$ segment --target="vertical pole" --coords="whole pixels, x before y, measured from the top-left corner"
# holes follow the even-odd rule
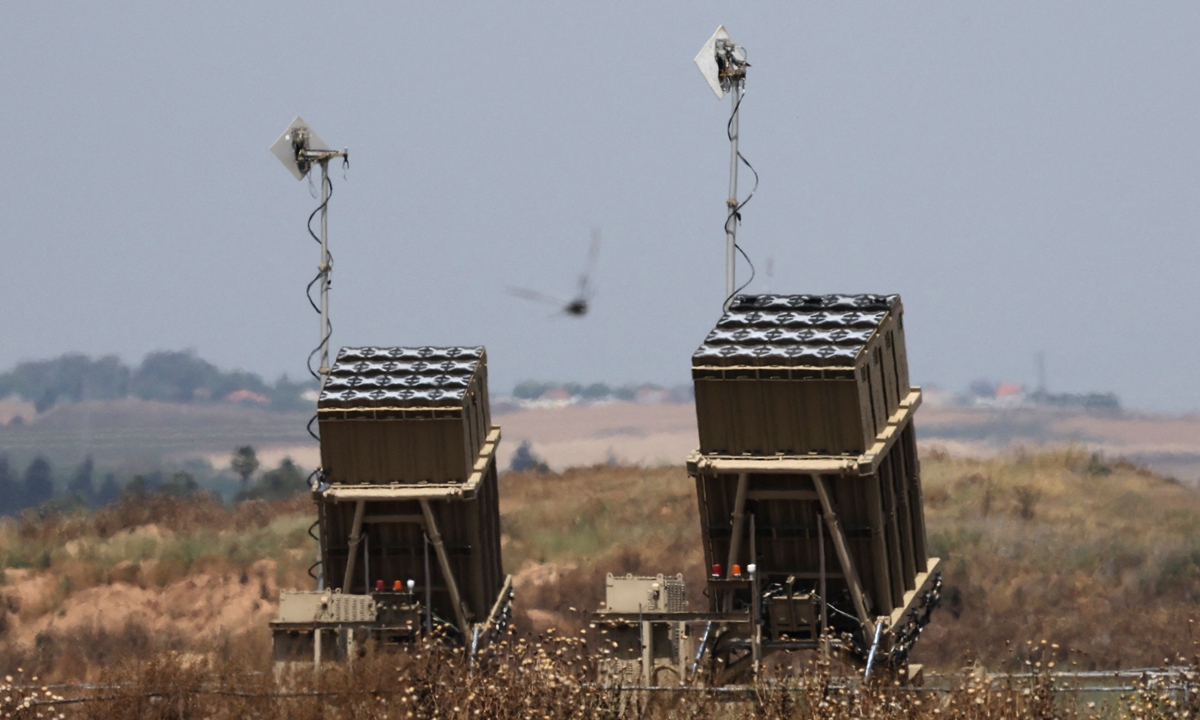
[[[369,560],[369,527],[368,532],[364,532],[363,537],[363,542],[364,581],[365,587],[364,594],[369,595],[371,592],[371,578]]]
[[[653,644],[654,640],[653,627],[652,623],[648,621],[641,621],[640,626],[642,641],[642,679],[643,685],[648,687],[652,685],[653,679]]]
[[[729,126],[729,132],[731,143],[731,159],[729,191],[727,202],[727,219],[725,227],[727,236],[726,251],[726,297],[725,306],[727,310],[735,289],[736,238],[737,220],[735,212],[738,204],[737,193],[739,124],[740,104],[742,89],[741,80],[733,82],[732,95],[733,110]]]
[[[751,641],[753,664],[753,671],[756,677],[760,673],[762,658],[762,625],[761,618],[762,610],[760,604],[761,600],[759,590],[759,573],[756,564],[749,564],[750,583],[752,595],[752,630]],[[751,515],[751,524],[753,525],[753,515]]]
[[[828,662],[829,654],[828,629],[826,575],[826,563],[824,543],[824,524],[822,514],[817,514],[817,534],[819,561],[819,591],[821,602],[820,620],[821,624],[821,642],[824,658]]]
[[[427,532],[424,532],[424,560],[425,582],[425,602],[426,618],[425,629],[427,634],[432,632],[432,597],[431,572],[429,554],[429,537]]]
[[[325,554],[322,539],[326,534],[324,531],[323,526],[326,519],[326,506],[324,502],[318,500],[317,505],[318,516],[317,535],[318,548],[317,577],[317,591],[322,593],[325,589],[325,579],[324,564]]]
[[[739,473],[732,515],[732,529],[726,573],[728,579],[733,579],[733,566],[737,563],[740,551],[741,537],[743,533],[744,514],[749,474],[745,473]],[[727,611],[733,611],[733,591],[728,591],[726,597]]]
[[[330,286],[330,266],[328,244],[328,232],[327,213],[329,197],[328,160],[324,159],[320,161],[321,171],[321,262],[318,269],[322,274],[320,298],[320,343],[321,351],[319,372],[323,386],[329,372],[329,331],[328,294]]]
[[[755,513],[749,513],[749,554],[748,565],[757,565],[757,559]]]
[[[821,623],[823,632],[827,624],[826,575],[826,562],[823,536],[824,532],[822,515],[818,515],[817,520],[819,567],[819,593],[821,597]]]
[[[757,563],[756,540],[756,519],[754,513],[749,513],[749,520],[749,559],[748,568],[750,579],[752,618],[752,651],[754,659],[754,673],[757,678],[761,665],[761,637],[762,631],[760,598]]]

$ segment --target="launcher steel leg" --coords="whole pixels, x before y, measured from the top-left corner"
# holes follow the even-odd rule
[[[433,545],[450,595],[450,599],[455,611],[460,630],[465,636],[469,631],[466,615],[463,609],[459,592],[443,542],[438,527],[428,500],[422,498],[420,502],[425,519],[430,541]]]
[[[874,634],[875,625],[867,610],[859,578],[848,550],[846,539],[837,515],[833,507],[825,476],[818,475],[814,477],[814,482],[833,541],[858,615],[865,632],[864,640]]]
[[[365,509],[365,501],[359,500],[356,505],[349,544],[346,568],[341,589],[343,593],[349,593],[356,562],[356,549],[362,538],[361,533]]]

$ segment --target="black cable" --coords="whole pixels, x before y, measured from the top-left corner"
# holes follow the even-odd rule
[[[311,289],[318,281],[328,281],[333,265],[333,254],[326,249],[325,268],[319,268],[318,273],[306,288],[306,296],[315,312],[320,313],[320,308],[312,298]],[[307,229],[314,241],[320,246],[321,240],[311,227],[312,220],[323,210],[327,208],[328,203],[332,196],[333,186],[331,179],[327,176],[323,179],[327,192],[324,200],[310,215],[306,224]],[[317,380],[321,379],[320,374],[312,368],[312,358],[319,353],[332,336],[332,322],[327,320],[326,334],[322,338],[318,345],[309,356],[307,366],[310,373]]]
[[[737,152],[737,159],[751,171],[754,177],[754,184],[750,192],[745,199],[730,207],[725,226],[727,235],[731,233],[731,223],[738,225],[741,221],[741,211],[756,193],[759,183],[759,176],[757,172],[741,153],[739,148]],[[749,279],[730,294],[722,304],[725,308],[733,298],[753,282],[756,274],[756,268],[746,252],[740,247],[735,238],[734,247],[742,256],[750,267],[751,273]],[[727,137],[731,143],[734,141],[733,124],[745,95],[744,87],[733,109],[727,125]]]
[[[319,282],[332,285],[329,280],[333,264],[333,257],[326,247],[323,259],[323,267],[319,268],[317,274],[306,287],[305,295],[315,312],[321,315],[321,309],[311,295],[312,287]],[[310,235],[318,245],[322,245],[320,237],[313,231],[311,224],[317,215],[327,208],[333,192],[333,183],[326,173],[322,181],[325,191],[325,198],[310,215],[306,223],[306,227]],[[327,345],[332,335],[332,321],[326,318],[324,333],[319,343],[309,355],[306,361],[306,366],[312,377],[320,382],[322,377],[318,369],[314,370],[312,366],[313,358],[319,355]],[[313,425],[319,417],[315,413],[306,425],[306,430],[316,441],[320,442],[319,434],[313,431]]]
[[[857,623],[861,626],[861,620],[855,616],[848,613],[838,608],[830,602],[824,600],[816,592],[811,595],[819,601],[824,602],[827,608]]]
[[[747,254],[735,240],[735,248],[742,256],[750,267],[751,272],[748,280],[736,289],[732,295],[727,300],[727,302],[747,287],[754,279],[756,274],[756,270],[754,265]]]

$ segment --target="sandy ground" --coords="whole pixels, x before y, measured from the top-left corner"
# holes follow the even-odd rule
[[[33,645],[39,633],[50,631],[64,636],[94,628],[119,629],[130,620],[154,633],[166,632],[194,638],[213,637],[223,632],[237,633],[275,618],[278,601],[274,561],[262,560],[252,565],[247,575],[199,573],[165,587],[144,587],[127,582],[114,582],[85,589],[68,595],[53,613],[37,613],[37,606],[53,600],[57,579],[48,573],[10,569],[6,571],[6,584],[0,596],[16,613],[9,616],[9,630],[6,639],[20,646]],[[22,616],[31,616],[31,620],[23,621]]]
[[[16,418],[20,418],[20,422],[29,422],[33,420],[37,417],[36,409],[33,403],[23,401],[13,398],[9,398],[4,400],[0,400],[0,425],[7,425]]]

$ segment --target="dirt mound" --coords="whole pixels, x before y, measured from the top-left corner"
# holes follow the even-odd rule
[[[49,573],[10,570],[4,596],[12,612],[8,616],[8,642],[17,647],[31,647],[42,633],[68,635],[84,630],[107,629],[115,632],[132,621],[152,633],[170,633],[200,640],[226,632],[233,634],[265,624],[274,617],[277,606],[276,563],[272,560],[260,560],[243,573],[216,574],[200,573],[162,588],[147,588],[125,582],[96,586],[68,595],[54,611],[22,622],[20,608],[40,605],[57,586],[56,579]]]

